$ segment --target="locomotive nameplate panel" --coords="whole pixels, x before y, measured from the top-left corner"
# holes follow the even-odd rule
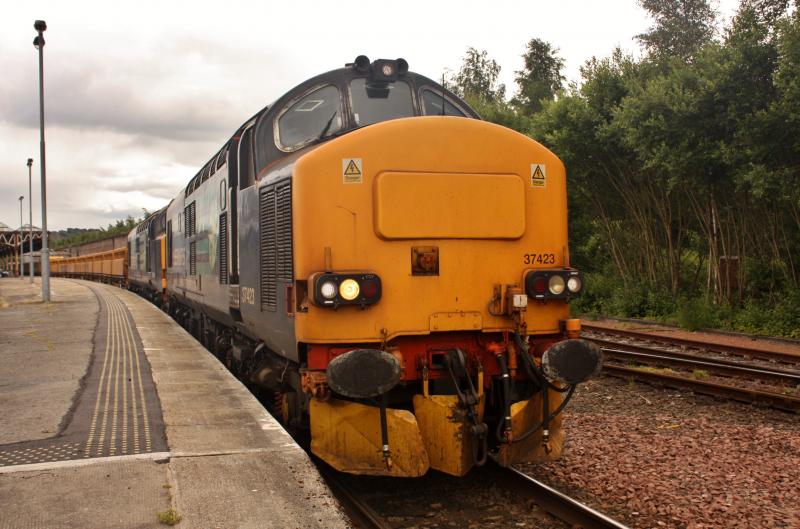
[[[374,190],[376,234],[385,239],[518,239],[525,233],[526,221],[525,199],[526,195],[522,179],[515,174],[471,174],[399,172],[383,172],[376,177]]]

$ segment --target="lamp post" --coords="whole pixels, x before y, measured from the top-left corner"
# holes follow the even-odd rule
[[[45,45],[45,40],[42,33],[48,29],[44,20],[36,20],[34,24],[34,28],[38,33],[33,42],[34,46],[38,51],[39,59],[39,87],[40,109],[40,155],[41,177],[42,240],[41,257],[42,301],[46,303],[50,301],[50,288],[49,283],[50,269],[47,224],[46,189],[45,137],[44,129],[43,74],[43,49]]]
[[[32,249],[33,240],[32,221],[32,178],[31,171],[33,162],[33,158],[27,158],[27,166],[29,170],[29,263],[30,283],[33,284],[34,268]]]
[[[19,244],[19,256],[18,271],[18,275],[20,279],[24,279],[24,270],[22,260],[23,233],[23,202],[24,196],[19,196],[20,208],[20,221],[19,238],[18,236]]]

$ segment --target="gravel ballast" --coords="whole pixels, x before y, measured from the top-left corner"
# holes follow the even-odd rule
[[[562,459],[551,464],[520,466],[524,471],[636,528],[665,527],[694,529],[707,528],[800,528],[800,417],[793,414],[715,399],[669,389],[658,388],[604,376],[582,385],[566,411],[567,445]]]

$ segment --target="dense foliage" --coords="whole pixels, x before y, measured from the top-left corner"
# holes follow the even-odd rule
[[[481,85],[473,71],[494,62],[474,50],[465,58],[465,68],[472,72],[470,85],[461,85],[461,91],[485,118],[514,128],[540,141],[563,159],[568,171],[572,265],[586,272],[588,289],[574,307],[585,313],[670,319],[689,327],[717,326],[800,337],[800,96],[800,17],[786,0],[744,0],[730,25],[716,35],[714,13],[706,0],[641,0],[641,5],[653,15],[655,25],[638,38],[646,54],[639,60],[613,49],[607,57],[590,59],[581,69],[581,82],[564,89],[560,87],[562,62],[553,47],[534,39],[527,46],[524,71],[517,73],[518,93],[508,102],[472,93],[471,86],[481,86],[484,93],[493,93],[498,72],[496,67]]]

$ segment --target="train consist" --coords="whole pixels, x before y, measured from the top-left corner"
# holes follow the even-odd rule
[[[171,202],[130,231],[124,266],[102,264],[87,269],[81,259],[52,261],[55,274],[118,281],[155,302],[189,330],[243,380],[274,392],[274,412],[290,428],[309,429],[312,451],[339,471],[371,475],[420,476],[431,468],[460,476],[492,457],[504,465],[558,458],[563,446],[562,412],[575,386],[600,370],[600,351],[579,338],[580,322],[569,317],[568,300],[581,292],[581,275],[569,265],[565,169],[559,158],[536,142],[504,127],[485,122],[462,100],[429,78],[410,72],[404,59],[370,61],[362,55],[355,62],[303,82],[244,123]]]

